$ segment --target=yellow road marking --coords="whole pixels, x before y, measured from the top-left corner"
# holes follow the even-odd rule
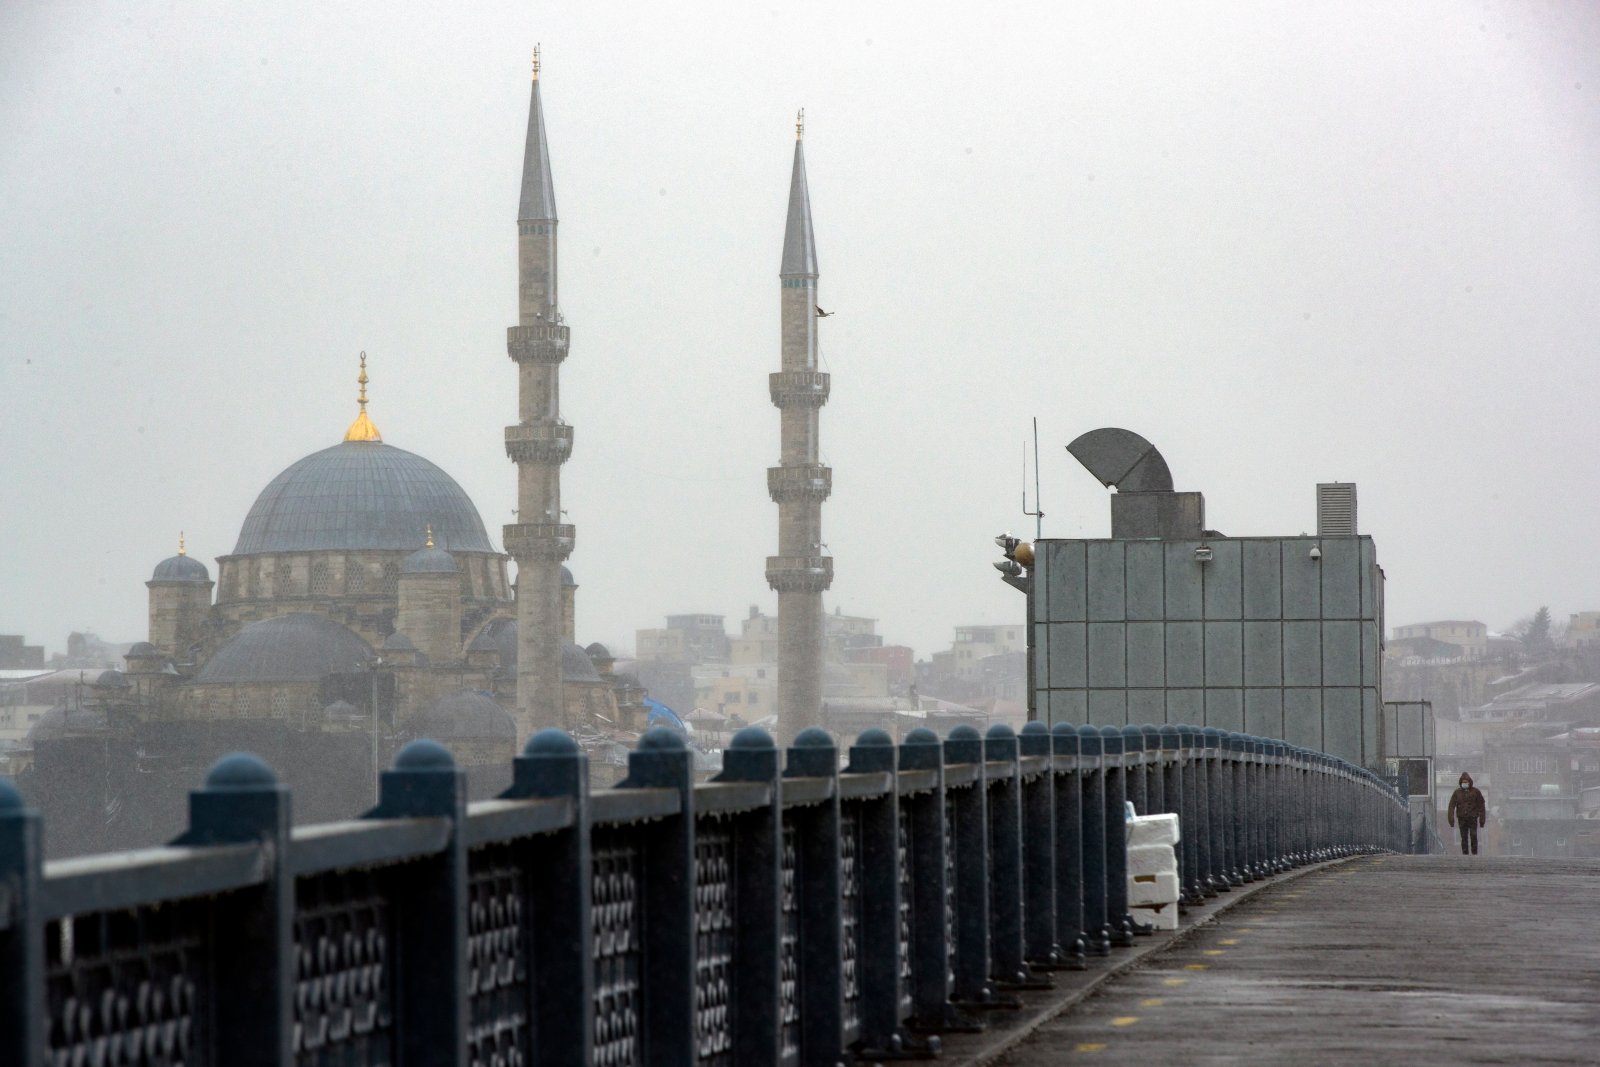
[[[1203,955],[1214,957],[1224,955],[1226,950],[1220,949],[1211,949],[1209,950],[1203,950]]]
[[[1200,963],[1191,963],[1185,965],[1185,970],[1196,971],[1204,971],[1209,969],[1209,965]]]
[[[1144,1007],[1159,1007],[1164,1005],[1164,998],[1142,998],[1139,1004]]]
[[[1111,1025],[1117,1027],[1124,1027],[1132,1025],[1138,1022],[1140,1018],[1133,1016],[1124,1016],[1111,1019]]]
[[[1187,978],[1176,977],[1164,979],[1164,985],[1171,987],[1181,986],[1187,982]]]
[[[1219,944],[1226,945],[1234,945],[1238,944],[1238,938],[1227,938],[1225,939],[1219,939]]]
[[[1091,1053],[1103,1051],[1107,1047],[1105,1043],[1080,1043],[1076,1045],[1076,1051]]]

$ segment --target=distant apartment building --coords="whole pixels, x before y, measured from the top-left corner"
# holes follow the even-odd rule
[[[1416,655],[1425,659],[1482,659],[1488,647],[1488,628],[1484,623],[1473,620],[1440,620],[1395,627],[1390,649],[1399,655]],[[1456,651],[1440,646],[1452,646]]]
[[[727,662],[730,654],[730,644],[724,625],[724,616],[713,614],[684,614],[667,616],[665,628],[640,629],[636,631],[636,651],[639,659],[666,662],[688,663]]]
[[[1564,641],[1570,646],[1578,648],[1591,648],[1600,647],[1600,611],[1587,611],[1570,614]]]
[[[27,645],[22,635],[0,634],[0,669],[11,670],[44,669],[44,647],[37,645]]]

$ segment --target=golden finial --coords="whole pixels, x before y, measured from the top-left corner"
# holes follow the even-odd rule
[[[186,556],[185,537],[184,532],[180,530],[178,541],[178,555],[181,557]]]
[[[381,437],[378,430],[367,415],[366,408],[368,401],[366,391],[366,387],[369,380],[366,368],[366,354],[363,350],[360,354],[360,371],[357,379],[360,389],[358,398],[359,410],[358,416],[346,432],[344,441],[381,442]]]
[[[803,140],[804,130],[804,109],[800,108],[797,112],[796,125],[796,140],[799,141]]]
[[[426,539],[425,548],[431,548],[435,547],[431,528],[431,523],[426,528]]]
[[[539,74],[541,65],[540,52],[540,46],[536,43],[532,56],[532,80],[536,82],[539,78]]]

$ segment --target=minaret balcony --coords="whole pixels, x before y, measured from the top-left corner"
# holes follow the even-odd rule
[[[770,587],[778,593],[793,592],[820,593],[830,587],[833,576],[833,558],[823,556],[786,557],[767,557],[766,577]]]
[[[785,371],[769,374],[769,389],[773,404],[779,407],[820,407],[828,401],[830,390],[830,377],[828,373],[813,371]]]
[[[796,501],[822,502],[831,495],[831,468],[821,465],[804,465],[800,466],[783,466],[768,468],[767,477],[769,495],[773,501],[779,504]]]
[[[508,455],[515,463],[528,462],[546,464],[563,464],[570,457],[573,443],[573,428],[568,424],[551,422],[536,422],[513,425],[505,427],[505,447]]]
[[[569,327],[563,324],[550,323],[528,326],[513,326],[508,328],[507,337],[508,354],[518,364],[529,363],[549,365],[558,365],[567,357],[569,349]]]
[[[520,564],[526,562],[560,562],[568,558],[574,547],[575,539],[575,528],[572,524],[549,523],[506,524],[503,528],[503,541],[507,553]]]

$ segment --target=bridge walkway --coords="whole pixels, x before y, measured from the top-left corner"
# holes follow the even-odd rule
[[[1377,855],[1325,866],[1298,877],[1268,884],[1140,959],[990,1062],[1009,1067],[1056,1065],[1292,1063],[1296,1064],[1491,1064],[1600,1063],[1600,862],[1485,857]]]

